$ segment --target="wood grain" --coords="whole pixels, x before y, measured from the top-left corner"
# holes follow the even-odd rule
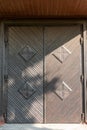
[[[81,121],[82,103],[81,88],[80,77],[80,73],[81,69],[80,66],[81,62],[80,51],[80,26],[73,26],[69,27],[65,26],[67,27],[46,27],[45,30],[45,59],[46,77],[46,86],[45,84],[46,92],[46,123],[72,123],[79,122]],[[62,63],[56,58],[52,55],[56,51],[58,51],[59,47],[63,46],[64,45],[71,53]],[[55,93],[57,90],[62,84],[62,82],[65,82],[69,87],[72,90],[67,97],[67,98],[62,99],[56,94]],[[60,90],[60,92],[62,91],[64,90]]]
[[[14,1],[10,0],[6,1],[7,0],[0,0],[0,18],[14,18],[12,19],[17,18],[59,18],[59,17],[63,18],[67,17],[68,18],[80,18],[82,17],[87,18],[87,0],[25,0],[27,1],[23,0],[12,0]]]
[[[7,122],[10,123],[42,123],[43,121],[43,38],[42,27],[12,27],[10,28],[9,29],[9,57],[8,62],[9,60],[8,67],[8,77],[9,75],[8,84],[8,98],[7,117]],[[28,46],[34,49],[36,53],[32,58],[27,61],[24,60],[19,54],[19,52],[26,46]],[[35,89],[35,93],[28,98],[29,99],[24,98],[24,96],[19,93],[19,89],[23,88],[28,81],[30,88],[32,87]]]

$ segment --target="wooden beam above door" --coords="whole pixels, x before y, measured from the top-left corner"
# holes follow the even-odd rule
[[[8,1],[4,0],[0,0],[0,18],[12,19],[19,18],[17,19],[22,18],[87,18],[87,0],[6,0]]]

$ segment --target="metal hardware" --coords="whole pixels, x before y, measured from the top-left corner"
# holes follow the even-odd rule
[[[5,48],[9,47],[8,46],[8,42],[5,42]]]
[[[80,39],[80,44],[81,46],[84,42],[84,40],[82,36]]]
[[[5,122],[6,122],[6,113],[3,113],[3,117]]]
[[[84,113],[81,113],[81,120],[83,124],[85,120],[85,116]]]
[[[8,80],[8,75],[4,75],[4,81],[7,82]]]
[[[6,25],[4,28],[4,36],[5,34],[4,41],[6,43],[8,43],[8,27]]]
[[[6,36],[4,39],[5,44],[6,43],[8,43],[8,38]]]
[[[84,76],[82,74],[80,77],[80,81],[83,82],[84,78]]]
[[[7,98],[8,100],[7,95],[7,89],[8,85],[7,87],[8,83],[8,32],[7,27],[2,28],[4,29],[3,32],[4,30],[3,44],[3,64],[2,62],[3,66],[3,69],[2,74],[3,80],[2,84],[3,88],[3,92],[2,103],[3,101],[2,106],[2,112],[4,120],[5,123],[6,121],[6,117],[7,113],[6,115],[7,111]]]

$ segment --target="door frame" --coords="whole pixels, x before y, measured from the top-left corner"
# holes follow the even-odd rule
[[[86,68],[86,63],[85,65],[86,59],[86,50],[85,48],[87,40],[86,37],[86,21],[84,20],[61,20],[45,19],[34,19],[36,20],[30,19],[32,20],[14,20],[2,21],[1,24],[1,30],[0,28],[1,36],[1,42],[3,50],[2,51],[3,58],[2,59],[2,74],[1,72],[2,80],[1,86],[2,94],[2,103],[3,101],[2,106],[2,114],[4,118],[5,123],[6,122],[5,119],[6,121],[6,116],[7,98],[6,99],[7,91],[7,82],[8,78],[6,68],[5,63],[7,52],[5,52],[5,47],[9,48],[8,47],[7,45],[8,39],[8,27],[13,26],[67,26],[80,25],[81,27],[81,33],[82,31],[80,43],[81,43],[81,53],[82,51],[81,58],[82,56],[81,61],[81,68],[82,70],[81,75],[82,91],[82,109],[81,118],[82,122],[87,122],[87,109],[86,105],[87,107],[86,101],[87,103],[86,99],[87,98],[86,87],[86,72],[85,74]],[[43,95],[44,96],[44,100],[45,100],[45,96]]]

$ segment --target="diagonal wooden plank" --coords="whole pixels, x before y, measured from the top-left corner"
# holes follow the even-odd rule
[[[42,31],[42,27],[37,28],[35,27],[12,27],[10,28],[9,29],[9,77],[8,96],[8,109],[7,122],[12,123],[33,123],[37,122],[38,123],[42,123],[43,121],[43,39],[42,35],[43,35]],[[22,60],[24,59],[18,55],[18,54],[24,46],[28,46],[27,45],[32,48],[35,48],[35,51],[36,53],[34,57],[26,61]],[[23,85],[27,83],[28,81],[30,86],[31,85],[35,90],[35,92],[28,98],[30,99],[25,99],[23,95],[22,97],[22,94],[18,92],[19,88],[23,87]],[[14,83],[12,85],[12,81],[13,79]],[[39,37],[39,33],[40,35],[42,37]],[[34,45],[37,44],[37,46]],[[25,92],[24,90],[23,92]]]

